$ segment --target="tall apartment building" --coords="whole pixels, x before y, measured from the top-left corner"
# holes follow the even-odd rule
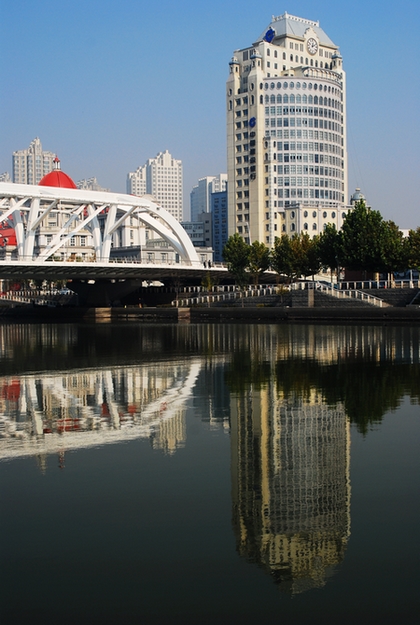
[[[231,62],[226,94],[227,110],[227,130],[229,234],[237,232],[249,242],[258,240],[272,246],[275,238],[283,233],[308,232],[311,236],[321,231],[326,223],[334,223],[339,229],[349,208],[346,204],[348,193],[346,133],[346,83],[339,49],[320,27],[319,23],[285,13],[272,19],[268,26],[252,45],[235,51]]]
[[[30,144],[28,149],[13,152],[13,171],[12,175],[14,183],[37,185],[43,177],[43,176],[53,170],[53,162],[56,155],[53,152],[43,151],[40,139],[37,136]]]
[[[182,161],[174,159],[167,149],[166,151],[160,153],[154,158],[148,159],[147,163],[142,167],[140,167],[134,172],[129,173],[127,177],[127,193],[141,196],[148,194],[152,196],[156,203],[166,210],[179,221],[182,221],[183,211],[183,178]]]
[[[222,173],[217,176],[210,176],[204,177],[198,180],[198,184],[194,186],[190,194],[190,220],[193,222],[197,221],[198,215],[204,212],[208,213],[211,209],[211,194],[214,193],[226,190],[227,180],[227,174]]]
[[[223,250],[228,238],[228,228],[227,224],[228,220],[227,211],[227,188],[223,191],[218,192],[211,194],[211,206],[212,228],[212,242],[214,255],[213,255],[214,262],[223,262]]]
[[[137,170],[133,172],[128,173],[126,187],[127,193],[141,197],[147,194],[146,171],[146,165],[137,168]]]

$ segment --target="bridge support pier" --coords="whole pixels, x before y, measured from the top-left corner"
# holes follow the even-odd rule
[[[141,280],[130,280],[114,281],[102,279],[101,280],[89,281],[74,280],[68,283],[69,288],[78,294],[78,302],[79,306],[87,306],[96,308],[109,307],[118,303],[126,296],[138,290],[141,285]]]

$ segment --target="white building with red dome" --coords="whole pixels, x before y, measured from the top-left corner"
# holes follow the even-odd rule
[[[39,186],[48,186],[66,188],[77,188],[77,187],[73,180],[65,173],[61,170],[61,166],[60,159],[56,155],[53,161],[53,169],[42,178],[39,183]]]
[[[0,260],[15,260],[27,262],[62,261],[73,261],[109,263],[112,249],[119,248],[119,258],[141,263],[146,257],[148,263],[173,264],[181,263],[188,266],[202,266],[196,250],[184,229],[174,217],[151,198],[77,188],[71,177],[61,170],[60,161],[56,155],[53,160],[53,169],[41,178],[39,185],[0,183]],[[154,247],[146,256],[144,249],[146,230],[156,233],[157,252]]]
[[[41,222],[34,242],[34,253],[38,255],[43,253],[66,225],[68,221],[68,210],[53,210],[48,213],[48,217]],[[60,259],[79,260],[93,260],[93,239],[91,231],[86,228],[82,228],[78,233],[71,237],[61,249],[59,253]],[[43,187],[51,187],[65,189],[77,189],[77,186],[70,176],[61,170],[61,162],[57,155],[53,158],[53,169],[41,179],[38,186]]]

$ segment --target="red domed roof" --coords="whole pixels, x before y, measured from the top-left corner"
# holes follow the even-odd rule
[[[60,160],[55,156],[54,163],[54,170],[45,175],[39,183],[39,186],[46,186],[66,188],[71,188],[76,189],[77,187],[73,181],[68,175],[61,171],[60,166]]]

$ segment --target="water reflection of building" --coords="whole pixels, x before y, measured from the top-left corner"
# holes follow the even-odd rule
[[[297,326],[289,325],[285,331],[284,341],[278,341],[277,348],[277,357],[281,359],[294,358],[305,358],[315,361],[320,364],[328,364],[335,363],[344,358],[348,360],[363,357],[364,361],[378,362],[382,361],[420,363],[420,346],[418,342],[418,328],[412,327],[351,326],[338,327],[330,326],[320,327],[315,325]]]
[[[295,593],[323,585],[333,567],[342,561],[350,528],[349,439],[349,425],[342,407],[331,409],[321,403],[315,392],[308,402],[297,396],[279,400],[274,384],[269,383],[266,388],[236,397],[231,410],[232,438],[233,522],[240,554],[263,567],[271,574],[282,590]]]
[[[169,454],[173,454],[179,448],[185,446],[186,434],[186,428],[184,411],[182,409],[169,419],[164,420],[159,423],[159,427],[154,430],[151,436],[151,443],[154,450],[162,450]]]
[[[208,423],[211,429],[222,429],[229,433],[230,425],[230,397],[229,390],[225,381],[225,370],[224,363],[215,358],[208,358],[204,362],[197,380],[194,396],[194,405],[201,415],[201,419],[204,423]]]
[[[185,436],[184,406],[186,399],[190,396],[200,370],[200,362],[196,360],[179,362],[161,362],[157,365],[150,365],[105,368],[97,370],[75,370],[42,374],[30,374],[0,378],[0,459],[29,455],[55,453],[65,450],[94,446],[142,437],[150,437],[154,448],[171,453],[184,444]]]

